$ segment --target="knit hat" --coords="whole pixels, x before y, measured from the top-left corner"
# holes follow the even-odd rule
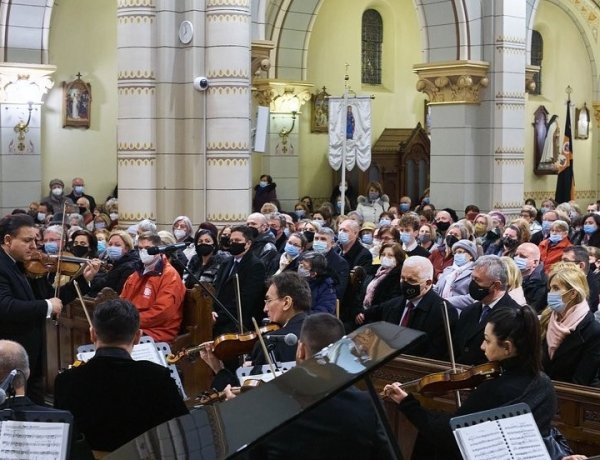
[[[506,218],[503,213],[502,213],[499,211],[491,211],[487,214],[491,217],[494,217],[500,221],[501,221],[503,226],[506,224]]]
[[[51,188],[55,185],[59,185],[64,188],[64,183],[61,179],[55,178],[56,179],[52,179],[49,184],[50,188]]]
[[[478,256],[478,253],[476,244],[466,239],[462,239],[457,242],[452,246],[452,250],[453,252],[457,250],[458,248],[462,248],[463,249],[472,256],[473,260],[476,260]]]

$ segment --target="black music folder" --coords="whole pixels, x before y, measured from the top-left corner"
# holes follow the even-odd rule
[[[382,322],[363,326],[277,378],[224,403],[201,407],[192,411],[189,415],[182,416],[160,425],[138,437],[107,456],[105,460],[166,459],[224,459],[236,456],[255,444],[273,431],[286,425],[310,408],[317,406],[360,380],[366,380],[373,397],[374,393],[367,375],[392,359],[411,343],[426,339],[423,332]],[[392,445],[398,458],[399,453],[394,439]],[[382,409],[379,413],[381,419],[383,413]],[[377,400],[376,408],[381,406]]]

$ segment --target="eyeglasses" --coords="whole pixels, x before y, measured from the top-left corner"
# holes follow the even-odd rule
[[[268,304],[273,301],[279,300],[282,298],[276,298],[268,299],[270,298],[265,298],[264,301],[265,304]]]

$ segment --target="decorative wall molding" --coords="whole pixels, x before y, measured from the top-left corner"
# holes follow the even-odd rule
[[[211,78],[243,78],[247,79],[249,76],[244,69],[239,69],[216,69],[208,72],[206,76],[210,79]]]
[[[250,0],[207,0],[207,7],[223,6],[232,7],[245,7],[250,8]]]
[[[429,104],[480,104],[480,89],[488,86],[489,82],[487,74],[490,65],[486,62],[460,60],[462,61],[451,61],[413,65],[413,70],[419,77],[416,86],[417,90],[426,94],[429,99]]]
[[[291,81],[272,79],[261,79],[255,78],[253,82],[253,89],[259,105],[270,106],[272,112],[284,112],[281,102],[284,102],[291,97],[296,97],[300,103],[300,106],[311,100],[311,91],[315,85],[299,81]]]
[[[120,151],[130,152],[145,151],[156,151],[155,146],[151,143],[127,143],[119,142],[117,148]]]
[[[155,7],[154,0],[118,0],[118,8],[142,7],[149,8],[153,8]]]
[[[54,85],[51,75],[56,71],[56,66],[52,65],[20,64],[2,63],[0,66],[0,103],[43,103],[42,99]],[[27,86],[27,90],[23,92],[23,86]]]
[[[128,213],[120,212],[119,215],[119,220],[122,221],[138,222],[145,219],[156,220],[154,213]]]
[[[243,167],[248,166],[249,162],[248,159],[219,159],[209,158],[207,161],[207,165],[213,167]]]
[[[237,14],[225,14],[215,13],[211,12],[206,14],[207,22],[212,23],[249,23],[251,19],[249,15]]]
[[[155,95],[155,87],[139,86],[124,86],[122,87],[118,87],[118,94],[121,95]]]
[[[550,198],[554,199],[555,193],[554,189],[553,191],[524,191],[524,199],[529,198],[533,198],[536,202]],[[595,190],[576,190],[576,199],[594,200],[595,201],[599,195],[599,192]]]
[[[534,65],[527,65],[525,72],[525,91],[528,93],[532,93],[536,88],[536,84],[534,80],[535,76],[540,73],[540,66]]]
[[[207,215],[207,220],[211,222],[245,222],[248,215],[239,213],[237,214],[229,214],[213,213]]]
[[[137,23],[140,24],[145,23],[143,24],[153,23],[156,16],[152,14],[146,15],[134,14],[136,15],[126,15],[122,14],[118,16],[118,24],[133,24]]]
[[[140,80],[138,79],[147,80],[155,80],[155,76],[153,70],[126,70],[124,71],[118,72],[118,80]]]
[[[138,166],[136,167],[145,166],[155,166],[156,158],[118,158],[118,166],[127,167]]]
[[[224,141],[224,142],[221,141],[217,142],[211,142],[207,143],[207,150],[216,150],[223,151],[227,150],[232,151],[247,151],[249,148],[249,144],[245,142]],[[210,166],[210,163],[211,160],[208,160]]]

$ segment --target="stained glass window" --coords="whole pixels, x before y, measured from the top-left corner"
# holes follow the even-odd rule
[[[381,84],[382,60],[383,25],[381,16],[375,9],[368,9],[363,13],[362,20],[362,83],[377,85]]]

